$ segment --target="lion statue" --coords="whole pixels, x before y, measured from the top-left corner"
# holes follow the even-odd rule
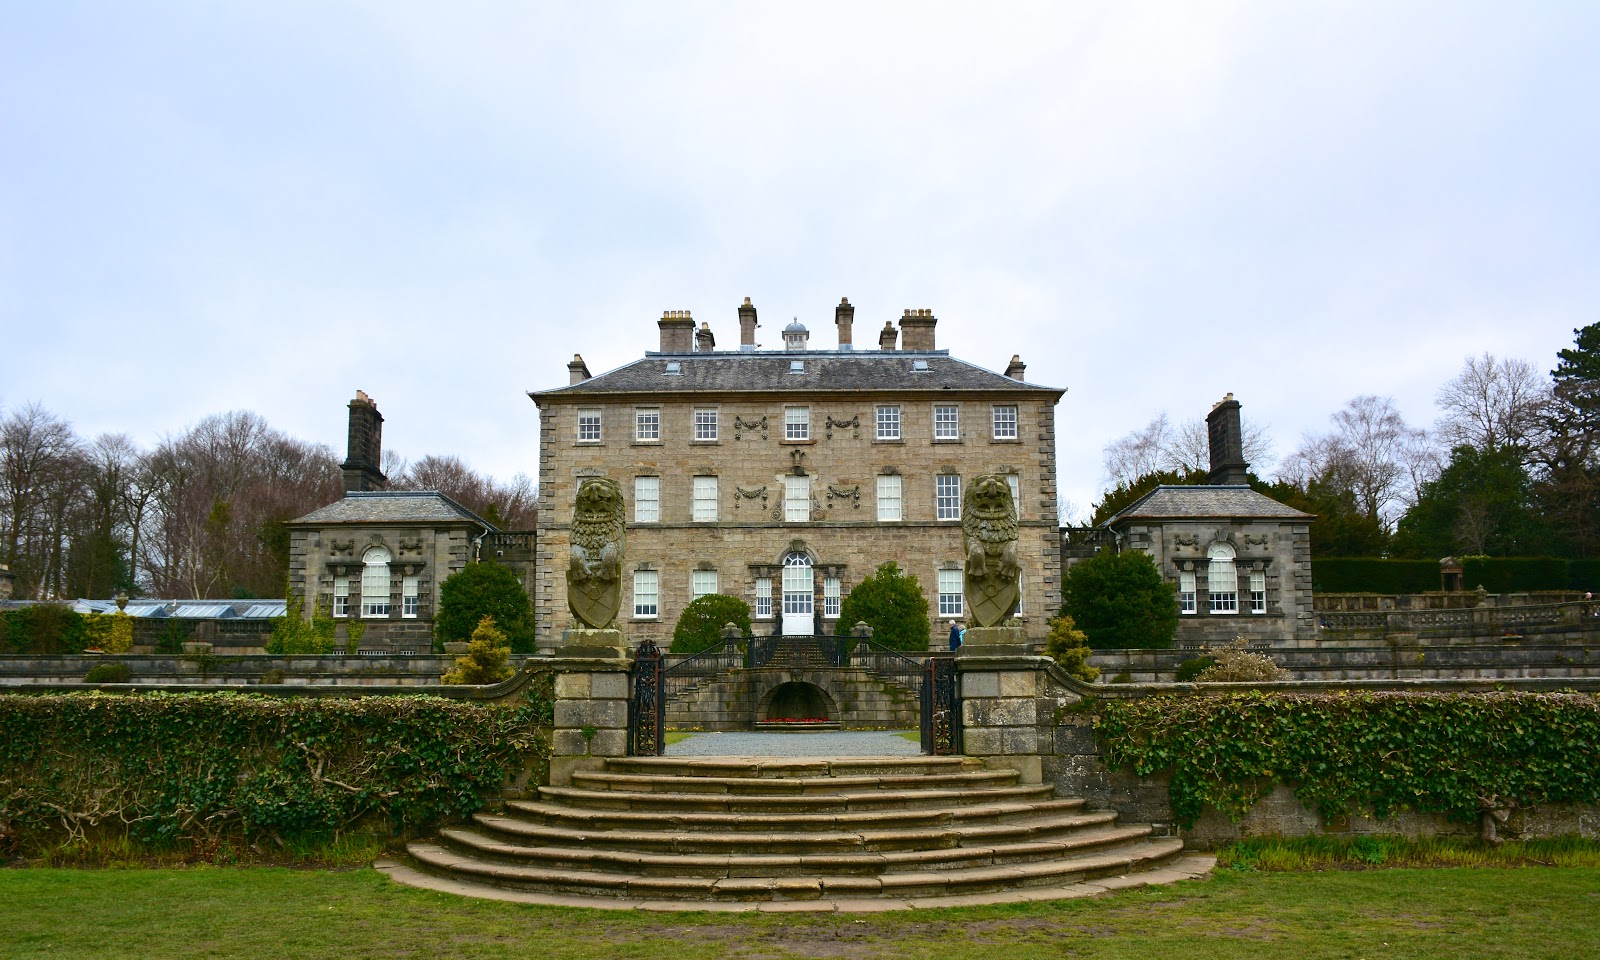
[[[613,623],[620,607],[622,561],[625,545],[624,502],[619,485],[614,480],[590,477],[582,480],[577,493],[570,543],[570,557],[567,575],[568,607],[580,623],[591,629],[604,629]]]
[[[1004,476],[991,474],[975,477],[966,491],[963,504],[962,521],[965,556],[964,593],[968,618],[974,627],[998,626],[1011,615],[1019,599],[1018,526],[1017,515],[1010,487]]]

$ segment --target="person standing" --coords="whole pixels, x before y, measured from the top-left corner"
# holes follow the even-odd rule
[[[950,651],[955,652],[961,644],[962,631],[959,624],[955,619],[949,620],[950,630],[948,639]]]

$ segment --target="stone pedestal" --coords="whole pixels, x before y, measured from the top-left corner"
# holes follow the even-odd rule
[[[1054,758],[1056,712],[1065,700],[1077,699],[1063,692],[1049,674],[1053,663],[1048,658],[1019,655],[985,655],[981,647],[964,644],[956,661],[959,676],[962,713],[964,754],[985,759],[989,766],[1017,770],[1024,783],[1044,783],[1047,762]],[[990,648],[1014,648],[1015,644],[984,644]],[[1018,643],[1025,644],[1018,630]]]
[[[555,652],[556,657],[584,658],[625,659],[629,654],[627,642],[622,632],[616,629],[592,629],[575,627],[566,632],[562,644]]]
[[[965,632],[958,655],[962,657],[1003,657],[1026,656],[1030,655],[1030,645],[1023,627],[1017,626],[969,627]]]
[[[621,757],[627,754],[631,662],[621,655],[626,646],[620,631],[584,631],[590,634],[608,634],[615,637],[616,644],[603,643],[562,648],[554,662],[554,721],[551,741],[550,784],[558,786],[570,785],[573,771],[600,769],[606,757]],[[605,652],[604,656],[572,656],[576,650]]]

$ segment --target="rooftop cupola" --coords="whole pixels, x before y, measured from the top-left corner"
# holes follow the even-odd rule
[[[783,331],[784,346],[787,351],[803,351],[808,349],[809,332],[806,327],[795,318]]]

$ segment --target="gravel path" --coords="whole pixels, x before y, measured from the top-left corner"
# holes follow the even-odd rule
[[[788,757],[890,756],[920,755],[920,744],[889,732],[863,731],[826,731],[821,732],[772,733],[764,732],[713,732],[694,734],[687,739],[665,746],[665,756],[741,756]]]

